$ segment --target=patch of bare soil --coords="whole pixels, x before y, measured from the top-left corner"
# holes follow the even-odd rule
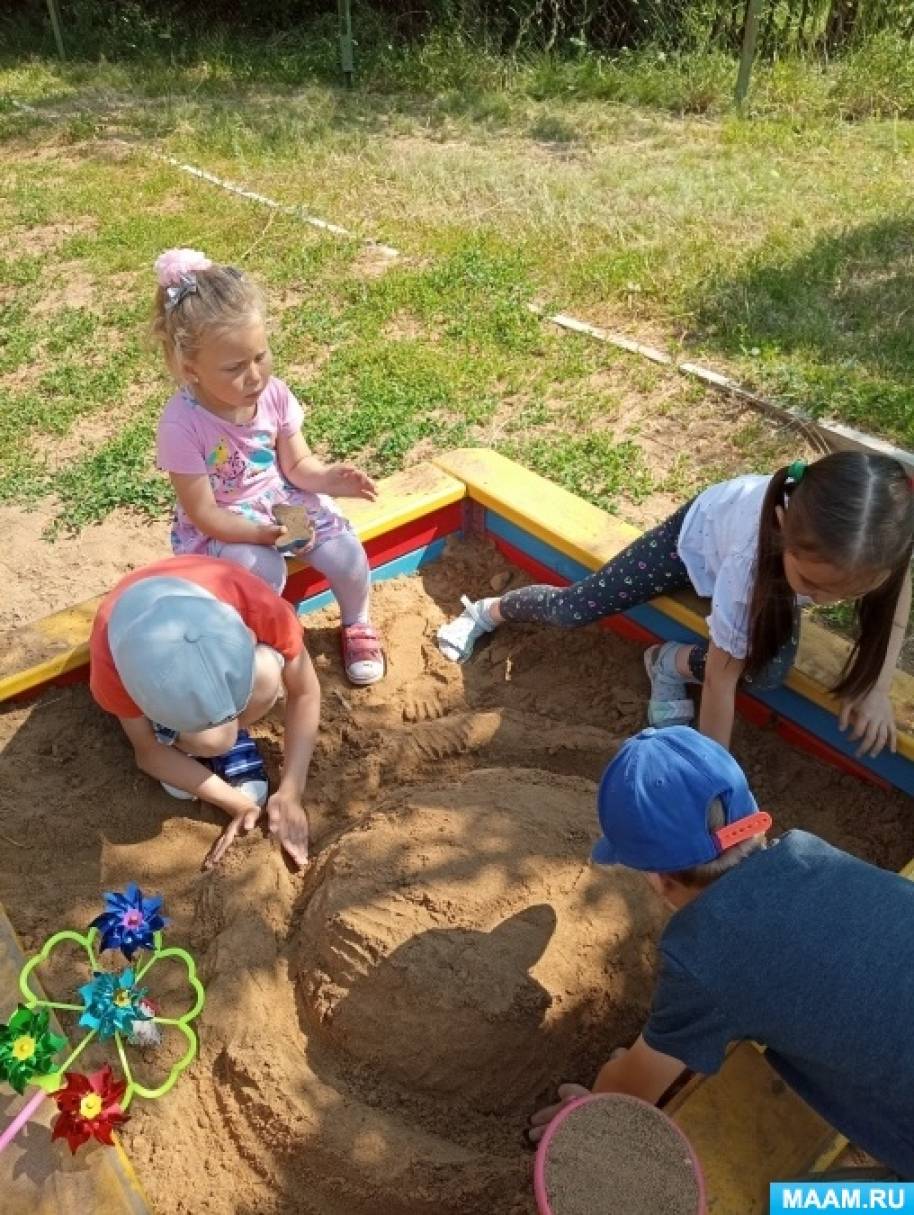
[[[59,513],[56,504],[48,500],[29,512],[17,506],[0,505],[0,533],[5,537],[0,553],[0,581],[5,589],[0,604],[0,649],[5,648],[2,633],[106,591],[127,571],[171,554],[166,520],[150,523],[124,511],[116,511],[100,524],[90,526],[77,535],[63,535],[51,542],[43,534]]]

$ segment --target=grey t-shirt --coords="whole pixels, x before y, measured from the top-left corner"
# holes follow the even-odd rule
[[[721,1066],[728,1043],[749,1038],[768,1047],[767,1058],[788,1084],[833,1126],[906,1178],[914,1178],[914,883],[855,858],[802,831],[790,831],[776,843],[740,862],[670,920],[661,940],[662,971],[644,1037],[651,1048],[678,1059],[697,1072],[712,1073]]]

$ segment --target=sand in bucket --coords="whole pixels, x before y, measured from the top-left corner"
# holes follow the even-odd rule
[[[587,1097],[573,1104],[556,1119],[541,1144],[537,1164],[537,1198],[542,1215],[700,1215],[704,1211],[703,1188],[699,1167],[688,1143],[676,1126],[656,1108],[633,1098],[611,1095]]]

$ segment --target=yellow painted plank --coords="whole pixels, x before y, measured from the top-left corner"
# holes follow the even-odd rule
[[[94,617],[101,599],[99,595],[19,629],[10,637],[0,660],[0,703],[88,663],[88,639]],[[366,541],[465,498],[465,484],[431,463],[421,463],[379,482],[379,497],[375,503],[357,500],[346,502],[347,513],[361,539]],[[290,562],[290,571],[303,568],[301,562]]]
[[[380,480],[378,500],[373,503],[360,500],[345,500],[346,513],[362,540],[367,541],[466,497],[466,487],[462,480],[454,477],[431,462],[423,462]]]
[[[490,449],[458,449],[435,458],[435,463],[445,471],[465,482],[471,498],[491,508],[529,532],[591,568],[596,568],[636,539],[640,532],[566,490]]]
[[[0,703],[56,678],[70,671],[85,666],[88,662],[88,644],[79,644],[65,650],[57,656],[26,667],[22,670],[0,678]]]
[[[719,1073],[693,1082],[666,1107],[690,1141],[702,1165],[707,1182],[709,1215],[765,1215],[768,1211],[768,1187],[771,1180],[782,1180],[804,1173],[816,1159],[827,1160],[826,1150],[835,1140],[835,1131],[789,1088],[766,1062],[762,1053],[747,1042],[732,1049]]]
[[[612,558],[640,535],[639,531],[560,487],[489,449],[459,449],[435,458],[441,468],[466,482],[471,497],[588,568],[593,570]],[[837,714],[837,703],[827,690],[836,680],[847,653],[847,642],[806,619],[803,626],[797,664],[787,679],[787,686],[829,712]],[[914,677],[899,671],[894,681],[892,697],[901,731],[898,750],[905,758],[914,760]],[[682,625],[706,636],[707,605],[691,593],[653,599],[652,605]]]
[[[36,1117],[19,1135],[0,1157],[0,1207],[6,1215],[151,1215],[151,1210],[122,1146],[117,1142],[114,1151],[94,1145],[84,1147],[74,1158],[64,1143],[51,1141],[48,1128],[56,1112],[54,1102],[45,1101]],[[6,1021],[19,1002],[18,977],[25,959],[10,921],[0,905],[0,1020]],[[0,1096],[0,1120],[5,1123],[34,1090],[26,1089],[26,1098],[4,1091]]]

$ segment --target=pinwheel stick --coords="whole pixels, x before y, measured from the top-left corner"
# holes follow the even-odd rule
[[[11,1122],[0,1134],[0,1154],[11,1143],[20,1130],[35,1114],[48,1094],[39,1088],[29,1099],[15,1116]]]
[[[85,1036],[58,1070],[48,1076],[36,1077],[33,1082],[38,1086],[37,1090],[22,1107],[10,1123],[0,1134],[0,1154],[13,1141],[20,1130],[38,1111],[46,1097],[50,1095],[49,1089],[56,1089],[60,1083],[60,1077],[67,1071],[96,1035],[93,1031]]]

